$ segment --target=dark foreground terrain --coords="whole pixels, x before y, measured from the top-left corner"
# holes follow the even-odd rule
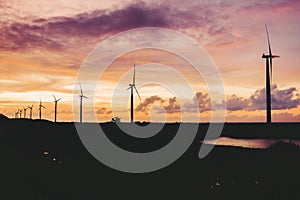
[[[278,143],[265,150],[259,149],[250,149],[227,147],[215,147],[207,157],[199,160],[198,153],[201,145],[200,141],[203,137],[208,125],[202,125],[193,144],[183,156],[171,165],[158,171],[144,174],[132,174],[120,172],[109,168],[99,162],[90,155],[81,142],[72,123],[61,123],[55,124],[47,121],[13,120],[0,118],[0,199],[33,199],[89,200],[98,199],[230,199],[300,199],[300,151],[298,147],[292,144]],[[115,143],[125,149],[138,152],[146,152],[161,147],[169,142],[178,128],[178,124],[169,124],[165,126],[161,133],[149,139],[138,139],[121,133],[114,123],[101,124],[108,137]],[[222,136],[253,138],[300,138],[299,124],[275,124],[271,126],[264,124],[226,124]]]

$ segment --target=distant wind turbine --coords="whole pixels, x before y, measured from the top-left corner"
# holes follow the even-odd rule
[[[30,109],[30,119],[32,119],[32,111],[34,104],[31,105],[33,106],[29,106],[28,109]]]
[[[24,108],[23,106],[24,116],[25,119],[26,117],[26,112],[28,108]]]
[[[42,105],[42,102],[40,98],[39,111],[39,117],[40,121],[42,118],[42,108],[46,109],[46,107]]]
[[[134,68],[133,79],[131,84],[129,84],[129,88],[126,88],[128,89],[126,90],[131,89],[131,123],[135,122],[134,121],[134,102],[133,95],[134,89],[138,95],[138,96],[141,101],[141,98],[139,94],[137,88],[136,90],[135,81],[135,65],[134,63]]]
[[[80,99],[80,123],[82,123],[82,102],[83,98],[89,99],[87,98],[89,97],[84,96],[83,93],[81,85],[80,86],[81,94],[79,95]]]
[[[15,118],[18,118],[19,114],[19,109],[16,113],[15,111]]]
[[[269,55],[262,54],[262,58],[266,59],[266,103],[267,123],[271,123],[272,122],[271,117],[271,83],[273,70],[272,67],[272,61],[273,60],[271,59],[281,57],[277,55],[273,55],[271,50],[269,34],[267,26],[265,25],[267,37],[268,47],[269,51]]]
[[[19,118],[22,118],[22,109],[19,109]]]
[[[55,106],[54,114],[55,118],[54,116],[54,122],[58,121],[57,120],[57,104],[59,100],[60,102],[61,98],[57,99],[56,98],[53,94]]]

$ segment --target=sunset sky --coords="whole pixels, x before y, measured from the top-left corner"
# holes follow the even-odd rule
[[[58,105],[58,121],[74,121],[72,106],[74,86],[78,70],[86,57],[100,42],[114,35],[134,28],[149,27],[158,27],[171,29],[187,35],[201,44],[215,63],[221,73],[227,97],[226,121],[231,122],[265,121],[265,61],[261,57],[263,53],[268,53],[265,24],[268,25],[271,40],[272,52],[281,58],[273,60],[272,112],[274,121],[300,121],[300,55],[300,0],[256,0],[252,1],[220,0],[150,0],[146,1],[130,0],[79,0],[67,1],[57,0],[53,1],[43,0],[0,0],[0,112],[12,118],[17,110],[35,104],[33,118],[38,118],[38,106],[40,98],[46,108],[43,112],[43,118],[53,120],[54,106],[52,94],[62,99]],[[135,98],[135,106],[136,120],[149,120],[148,110],[154,105],[163,105],[167,113],[168,121],[180,121],[180,106],[189,106],[189,101],[197,101],[199,105],[201,121],[210,121],[210,96],[202,78],[192,72],[192,67],[181,58],[168,52],[147,49],[131,52],[115,60],[104,75],[101,86],[96,95],[95,111],[99,121],[108,121],[114,116],[120,116],[126,122],[129,118],[129,92],[127,88],[131,80],[133,63],[137,64],[137,77],[136,84],[142,99]],[[166,89],[155,85],[139,85],[139,80],[165,80],[171,85],[180,86],[174,77],[165,69],[159,69],[159,64],[167,65],[183,74],[195,91],[195,97],[180,105],[175,95]],[[124,99],[128,102],[117,108],[118,113],[113,113],[111,106],[111,94],[120,76],[126,73],[123,80],[124,92],[118,94],[120,99]],[[94,108],[87,99],[84,103],[84,120],[88,120]],[[152,109],[153,116],[160,116],[160,109]],[[106,55],[99,54],[99,58],[107,59]],[[189,109],[189,115],[193,115],[194,109]]]

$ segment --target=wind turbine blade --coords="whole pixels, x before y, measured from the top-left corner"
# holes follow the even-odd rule
[[[266,29],[267,36],[268,44],[269,52],[269,56],[272,57],[272,55],[270,43],[269,33],[268,30],[267,25],[265,25]]]
[[[272,66],[272,57],[270,57],[270,76],[271,86],[272,84],[272,73],[273,75],[272,69],[273,71]]]
[[[88,99],[88,97],[84,96],[81,97]]]
[[[83,95],[83,91],[82,90],[81,83],[80,86],[81,95]]]
[[[140,100],[141,102],[141,98],[138,91],[136,87],[134,86],[136,93],[137,93]]]
[[[60,97],[57,101],[56,99],[57,102],[61,100],[61,99]]]
[[[56,102],[58,100],[56,98],[53,94],[53,96]]]
[[[127,90],[131,89],[131,88],[131,86],[126,89]]]
[[[135,85],[135,65],[134,63],[134,67],[133,80],[133,85]]]
[[[42,105],[40,106],[45,109],[46,109],[46,107]]]

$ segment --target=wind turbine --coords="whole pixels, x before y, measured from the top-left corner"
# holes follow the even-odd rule
[[[134,89],[138,95],[138,96],[141,101],[141,98],[139,94],[137,88],[136,90],[135,81],[135,65],[134,63],[134,68],[133,79],[131,84],[129,84],[129,88],[126,88],[128,89],[126,90],[131,89],[131,123],[133,123],[134,119],[134,102],[133,95]]]
[[[262,58],[266,59],[266,105],[267,123],[271,123],[272,122],[271,117],[271,83],[273,70],[272,67],[272,61],[273,60],[271,59],[281,57],[277,55],[273,55],[271,50],[270,41],[267,25],[265,25],[267,37],[268,47],[269,51],[269,55],[262,54]]]
[[[22,109],[19,109],[19,118],[22,118]]]
[[[83,98],[89,99],[87,98],[89,97],[84,96],[83,93],[81,85],[80,86],[81,94],[79,95],[80,99],[80,123],[82,123],[82,102]]]
[[[19,115],[19,109],[16,113],[15,111],[15,118],[17,119]]]
[[[34,104],[31,105],[33,106],[29,106],[28,109],[30,109],[30,119],[32,119],[32,111]]]
[[[55,106],[55,108],[54,112],[55,110],[54,114],[55,118],[54,116],[54,122],[58,121],[57,120],[57,104],[59,100],[60,102],[61,98],[57,99],[56,98],[53,94]]]
[[[40,98],[39,111],[39,118],[41,121],[42,113],[42,108],[46,109],[46,107],[42,105],[42,102]]]
[[[26,112],[28,108],[24,108],[23,106],[24,114],[24,118],[26,118]]]

